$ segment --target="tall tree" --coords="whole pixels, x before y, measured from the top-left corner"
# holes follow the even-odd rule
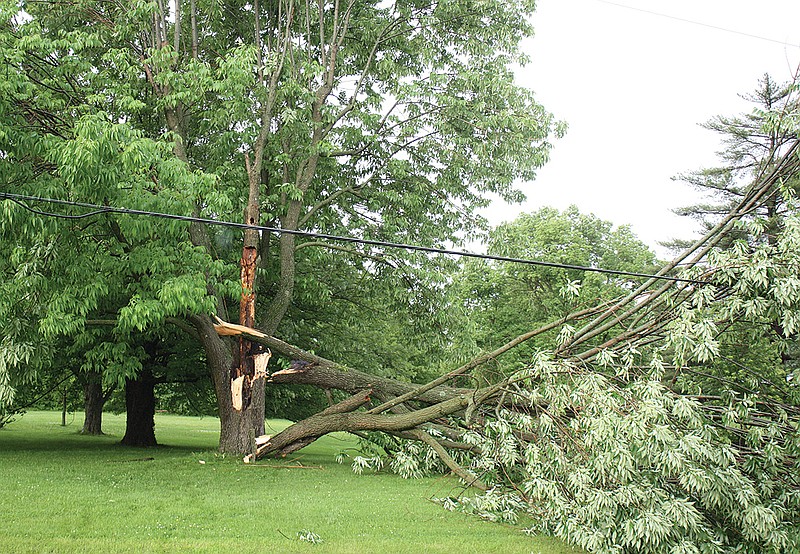
[[[480,222],[471,215],[492,192],[512,201],[522,198],[513,183],[531,178],[547,157],[550,137],[561,130],[527,91],[514,85],[510,65],[522,61],[517,46],[531,31],[532,1],[386,2],[348,0],[325,3],[291,0],[272,2],[138,1],[134,2],[4,3],[3,54],[8,73],[3,92],[3,190],[142,209],[269,224],[282,229],[278,236],[246,229],[237,256],[230,234],[200,223],[168,223],[109,216],[59,222],[23,214],[20,208],[6,205],[3,233],[23,250],[37,243],[51,249],[32,334],[68,335],[80,332],[88,318],[115,315],[117,340],[170,323],[189,324],[204,348],[215,383],[222,426],[221,449],[232,451],[248,450],[250,430],[263,430],[263,382],[255,373],[252,344],[241,338],[236,348],[215,332],[211,315],[230,320],[229,301],[236,299],[240,324],[278,334],[302,280],[297,268],[318,248],[341,250],[342,245],[297,237],[292,231],[315,231],[435,245],[458,239]],[[403,255],[372,247],[349,248],[351,266],[365,279],[381,279],[387,268],[407,266]],[[231,382],[242,384],[242,409],[232,405]],[[18,272],[19,263],[9,263],[8,272]]]
[[[676,179],[691,186],[706,196],[706,202],[676,209],[676,214],[700,220],[704,231],[708,231],[744,197],[753,180],[777,162],[794,140],[795,132],[788,116],[796,111],[798,99],[794,82],[778,83],[766,73],[758,82],[756,90],[741,97],[752,104],[752,111],[736,116],[716,116],[702,126],[720,136],[723,148],[718,154],[722,165],[679,175]],[[785,207],[779,195],[774,195],[772,202],[761,207],[753,216],[763,227],[761,232],[750,238],[774,240]],[[790,176],[790,182],[783,183],[789,190],[797,187],[795,179]],[[744,230],[737,238],[746,238],[748,233]],[[679,246],[686,243],[679,240],[674,245]],[[737,235],[731,235],[731,241]]]
[[[716,116],[703,126],[720,135],[723,148],[718,154],[722,165],[681,175],[679,179],[706,194],[707,202],[682,208],[675,213],[698,219],[706,230],[713,228],[750,191],[754,179],[770,171],[781,159],[796,140],[797,130],[793,120],[800,106],[796,82],[777,83],[770,75],[763,75],[753,93],[741,96],[753,105],[752,111],[736,116]],[[766,328],[750,323],[732,325],[724,335],[722,356],[700,374],[683,375],[683,382],[689,389],[711,391],[726,390],[733,383],[739,384],[741,391],[761,390],[766,386],[782,397],[786,394],[785,380],[797,369],[796,357],[798,347],[795,340],[789,340],[783,321],[775,320]],[[791,212],[793,199],[800,187],[800,170],[782,172],[779,190],[744,219],[735,231],[729,233],[723,246],[741,253],[754,253],[759,243],[775,244],[787,217]]]

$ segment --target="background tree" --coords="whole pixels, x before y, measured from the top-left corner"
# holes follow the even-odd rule
[[[472,353],[495,350],[509,337],[514,337],[579,310],[594,307],[628,292],[636,285],[629,277],[559,268],[472,259],[467,261],[453,279],[453,301],[462,308],[470,324],[460,327],[466,331],[461,347]],[[590,215],[582,214],[573,206],[563,212],[550,208],[543,208],[533,213],[521,215],[512,222],[501,224],[490,232],[488,252],[495,255],[628,272],[651,272],[656,264],[655,255],[626,226],[615,228],[611,223]],[[514,352],[521,367],[528,364],[533,351],[553,341],[556,331],[536,338]],[[503,366],[507,371],[509,362],[505,360]]]
[[[691,186],[706,195],[707,202],[676,209],[676,214],[700,220],[704,232],[709,230],[737,204],[745,195],[754,178],[775,163],[792,143],[795,137],[795,132],[787,116],[797,110],[797,100],[794,82],[778,83],[766,73],[758,82],[755,92],[741,96],[753,105],[752,111],[736,116],[716,116],[702,126],[720,135],[723,149],[718,154],[722,165],[703,169],[680,175],[676,179]],[[785,207],[780,196],[775,196],[772,203],[768,203],[753,214],[753,218],[761,221],[767,226],[754,239],[774,237],[784,214]],[[687,246],[686,241],[679,240],[669,244],[677,247]],[[797,184],[794,178],[787,176],[792,181],[784,184],[789,188],[795,188]],[[747,232],[739,235],[731,235],[730,240],[737,238],[747,238]]]

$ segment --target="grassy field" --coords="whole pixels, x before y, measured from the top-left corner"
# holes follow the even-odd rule
[[[65,553],[228,552],[251,553],[296,552],[335,553],[514,553],[569,554],[577,552],[552,539],[527,537],[516,528],[489,523],[460,514],[446,511],[428,499],[458,493],[457,483],[449,478],[405,480],[390,474],[354,475],[348,466],[336,465],[332,455],[354,443],[346,436],[330,436],[299,452],[292,461],[268,461],[256,466],[244,465],[239,459],[217,455],[218,425],[217,419],[157,415],[156,435],[163,446],[152,449],[131,449],[117,445],[124,430],[124,416],[104,415],[104,437],[79,436],[80,416],[64,428],[60,424],[60,413],[32,412],[0,430],[0,553]],[[323,542],[315,543],[298,538],[304,531],[316,534]],[[272,421],[271,426],[281,428],[286,422]]]

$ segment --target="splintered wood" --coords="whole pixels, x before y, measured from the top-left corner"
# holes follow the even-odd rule
[[[262,435],[254,438],[255,447],[254,451],[247,455],[243,459],[244,464],[251,464],[256,460],[256,456],[259,448],[260,448],[267,444],[272,437],[272,435]]]
[[[213,316],[216,322],[213,326],[218,335],[223,336],[238,336],[244,334],[246,334],[257,337],[266,337],[267,335],[253,328],[242,325],[235,324],[223,321],[219,317]]]
[[[258,379],[268,377],[267,367],[272,354],[270,350],[265,352],[261,352],[251,355],[253,363],[254,371],[253,375],[244,374],[231,379],[231,397],[234,410],[241,411],[246,408],[246,398],[253,382]],[[213,325],[215,330],[220,336],[240,336],[244,334],[259,337],[267,337],[264,333],[250,327],[229,323],[215,317],[217,323]]]
[[[267,350],[268,351],[257,354],[253,356],[255,368],[255,373],[254,380],[260,378],[265,378],[268,376],[266,368],[271,357],[271,351]]]
[[[242,411],[243,407],[243,391],[244,381],[246,377],[244,375],[232,380],[231,381],[231,388],[232,402],[233,408],[237,411]]]
[[[242,411],[244,408],[244,397],[245,379],[250,386],[254,380],[261,378],[266,378],[268,374],[266,369],[272,353],[269,351],[254,355],[253,359],[255,367],[255,376],[242,375],[231,380],[231,395],[233,408],[237,411]]]

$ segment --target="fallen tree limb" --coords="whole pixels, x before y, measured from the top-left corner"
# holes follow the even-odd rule
[[[295,450],[294,445],[304,443],[303,446],[328,433],[339,431],[379,431],[392,433],[411,430],[421,425],[461,412],[472,402],[481,404],[494,397],[501,391],[522,377],[508,377],[493,385],[472,391],[469,395],[460,395],[442,402],[404,413],[394,414],[374,414],[367,412],[330,413],[335,406],[296,423],[273,437],[266,444],[256,449],[255,458],[271,455],[284,455]]]
[[[421,394],[414,395],[419,386],[353,369],[302,349],[252,328],[225,322],[217,318],[213,328],[222,336],[242,336],[250,341],[262,344],[294,361],[289,368],[272,373],[266,381],[275,384],[304,384],[317,386],[322,388],[343,390],[352,394],[364,389],[376,389],[390,398],[408,394],[426,403],[437,403],[461,394],[469,393],[469,389],[435,386],[429,387]]]
[[[280,465],[265,463],[248,463],[248,467],[264,467],[278,469],[302,469],[325,470],[324,466],[315,466],[293,465]]]
[[[350,412],[370,402],[371,390],[364,390],[318,413],[313,417],[330,415]],[[281,449],[280,456],[284,457],[289,454],[306,446],[322,435],[310,435],[298,439],[292,443],[288,443]],[[260,452],[269,449],[270,445],[283,433],[280,433],[274,437],[265,435],[256,438],[256,445],[255,458],[259,457]],[[250,463],[254,461],[254,454],[249,454],[242,459],[246,463]]]
[[[314,440],[319,437],[335,431],[383,431],[387,432],[408,430],[428,421],[462,410],[467,404],[467,398],[457,397],[405,414],[391,414],[377,415],[360,412],[325,414],[320,413],[298,422],[272,437],[269,442],[256,450],[256,458],[271,455],[285,455],[285,451],[296,443],[300,443],[310,438]]]
[[[303,384],[346,391],[352,393],[368,388],[380,392],[380,396],[391,399],[370,410],[371,414],[379,414],[407,401],[414,400],[430,404],[437,403],[460,395],[471,394],[473,389],[447,387],[445,383],[499,357],[510,350],[535,337],[559,327],[566,322],[587,317],[606,309],[603,305],[572,313],[559,320],[518,336],[492,352],[481,354],[458,368],[424,385],[417,385],[379,376],[351,368],[314,354],[254,329],[223,322],[218,318],[214,329],[220,329],[227,336],[232,333],[264,345],[284,356],[294,360],[289,368],[272,373],[266,381],[275,384]]]

